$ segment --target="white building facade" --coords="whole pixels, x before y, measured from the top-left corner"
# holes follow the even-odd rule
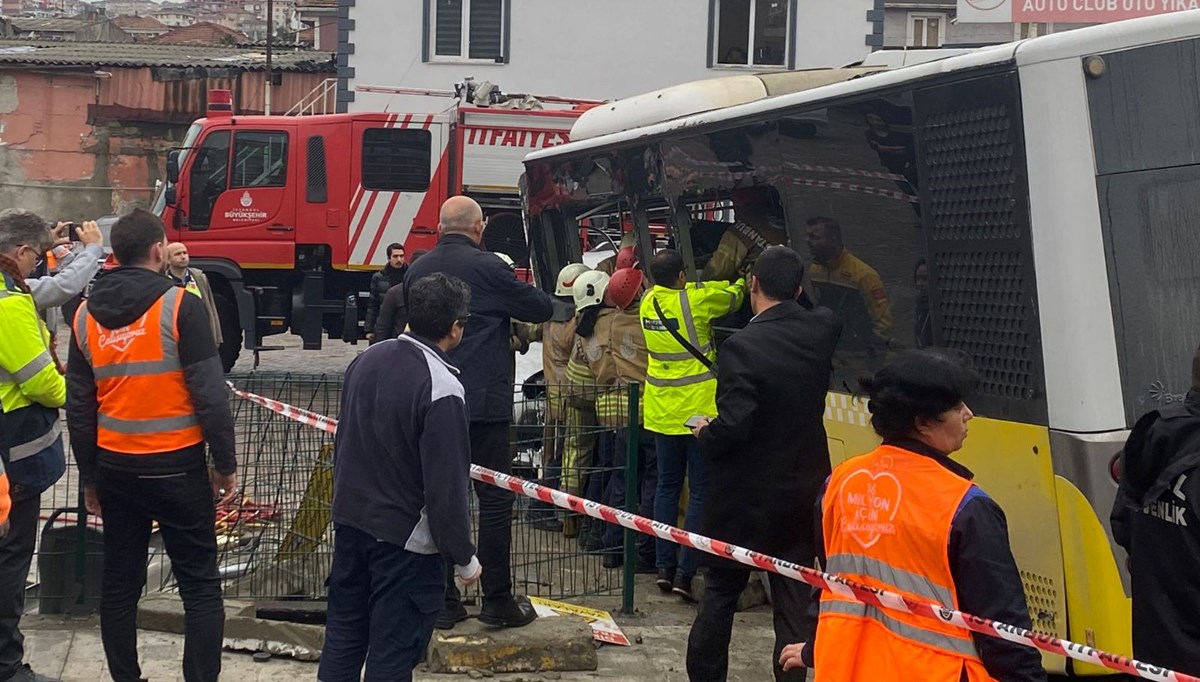
[[[389,96],[355,91],[356,86],[369,85],[445,89],[469,76],[494,83],[506,92],[594,99],[616,99],[689,81],[751,72],[842,66],[859,61],[883,44],[884,0],[387,0],[339,0],[339,111],[381,110],[389,104]],[[445,101],[427,101],[429,109],[443,109]]]

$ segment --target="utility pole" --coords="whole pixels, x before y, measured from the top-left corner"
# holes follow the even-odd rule
[[[267,70],[265,85],[264,114],[271,115],[271,100],[273,81],[273,67],[272,63],[273,35],[274,28],[273,17],[273,0],[267,0],[266,19],[267,28],[266,43],[266,72]]]

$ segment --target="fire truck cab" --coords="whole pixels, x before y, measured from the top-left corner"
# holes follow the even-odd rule
[[[181,147],[168,155],[167,180],[153,206],[167,227],[168,240],[187,243],[194,267],[204,270],[212,283],[224,338],[220,355],[227,371],[242,349],[268,350],[261,339],[289,331],[301,337],[305,349],[320,349],[323,335],[354,343],[369,331],[362,328],[371,274],[386,265],[388,244],[401,243],[409,255],[436,245],[439,207],[447,197],[464,193],[479,200],[489,221],[484,247],[509,255],[519,267],[529,265],[518,186],[526,153],[566,142],[572,124],[590,103],[568,101],[555,110],[477,106],[465,97],[441,114],[367,113],[296,116],[237,116],[228,91],[212,91],[206,117],[192,124]]]

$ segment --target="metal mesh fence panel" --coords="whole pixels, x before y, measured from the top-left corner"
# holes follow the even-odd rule
[[[227,597],[263,602],[325,600],[334,535],[331,522],[333,436],[230,395],[238,446],[240,498],[217,510],[218,563]],[[556,599],[620,593],[626,582],[619,567],[628,557],[621,530],[603,532],[605,526],[516,495],[513,508],[511,569],[515,592]],[[581,410],[570,420],[548,400],[545,386],[527,385],[514,390],[514,417],[510,445],[514,474],[606,502],[617,476],[624,480],[624,460],[616,457],[617,446],[627,447],[628,436]],[[102,564],[103,519],[79,517],[79,479],[68,448],[68,473],[41,498],[39,545],[30,579],[37,586],[38,606],[43,613],[91,612],[98,602]],[[251,372],[228,377],[240,389],[334,418],[338,417],[342,375]],[[152,534],[147,564],[147,591],[174,591],[175,585],[158,530]],[[478,522],[477,503],[471,494],[472,520]],[[479,597],[475,588],[464,595],[468,602]]]

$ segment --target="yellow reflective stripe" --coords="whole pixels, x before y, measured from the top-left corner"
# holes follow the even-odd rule
[[[862,575],[869,576],[903,591],[943,605],[952,605],[953,595],[948,588],[937,584],[920,574],[896,567],[872,557],[853,553],[846,553],[828,556],[826,569],[829,573]]]
[[[2,368],[0,368],[0,382],[13,382],[18,384],[22,384],[31,380],[44,369],[54,363],[48,350],[44,351],[20,368],[14,373],[10,373]]]
[[[191,414],[182,416],[153,419],[127,420],[118,418],[103,414],[98,414],[97,419],[98,426],[114,432],[129,434],[154,434],[178,430],[198,425],[198,420],[195,414]]]
[[[13,462],[21,460],[37,454],[54,443],[61,435],[61,423],[56,420],[48,432],[32,440],[22,444],[10,447],[9,454],[9,461]],[[2,465],[0,471],[3,471]]]
[[[919,644],[951,652],[967,658],[978,659],[978,653],[972,640],[947,636],[905,623],[888,615],[875,606],[855,602],[839,600],[822,600],[820,606],[821,614],[831,613],[874,620],[895,635]]]
[[[694,355],[687,351],[679,352],[669,352],[671,353],[649,351],[650,357],[656,360],[664,362],[681,361],[687,361],[696,359]],[[698,347],[702,353],[707,355],[712,349],[711,343]]]
[[[651,376],[647,376],[646,382],[652,386],[661,387],[680,387],[689,386],[710,381],[714,381],[717,379],[709,370],[699,374],[676,378],[662,378]]]

